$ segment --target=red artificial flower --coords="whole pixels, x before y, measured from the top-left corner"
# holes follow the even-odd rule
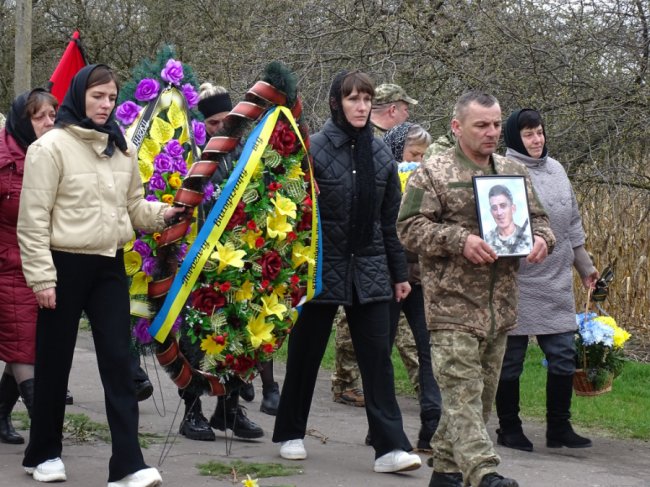
[[[220,335],[214,337],[214,340],[217,344],[221,345],[225,344],[225,336],[221,335]]]
[[[256,248],[260,248],[264,246],[265,242],[265,239],[262,237],[258,237],[255,241],[255,246]]]
[[[269,354],[273,353],[274,349],[274,345],[270,343],[269,343],[262,345],[262,351],[265,353]]]
[[[286,238],[288,242],[292,242],[296,240],[298,238],[296,233],[292,231],[288,233],[287,234]]]
[[[249,220],[246,224],[246,225],[249,230],[253,231],[257,230],[257,226],[254,220]]]
[[[222,308],[226,303],[226,298],[211,287],[203,287],[193,292],[191,302],[192,307],[209,315],[218,309]]]
[[[311,211],[305,211],[302,215],[301,221],[299,222],[298,223],[296,227],[298,231],[306,231],[311,230],[312,226],[312,216]]]
[[[230,290],[231,286],[231,283],[228,281],[219,285],[219,290],[223,293],[225,293]]]
[[[255,361],[247,356],[241,355],[235,359],[232,365],[233,371],[241,375],[243,373],[247,371],[255,365]]]
[[[271,191],[276,191],[280,189],[281,189],[282,186],[281,183],[275,182],[276,181],[272,182],[268,185],[268,189]]]
[[[286,157],[295,152],[297,138],[290,125],[283,121],[279,120],[276,125],[270,138],[269,143],[281,156]]]
[[[270,282],[267,280],[262,280],[260,284],[261,289],[263,290],[267,289],[270,285]]]
[[[262,268],[262,275],[263,279],[268,280],[273,280],[277,277],[281,270],[282,266],[282,260],[278,252],[273,250],[264,254],[258,262]]]
[[[300,281],[300,277],[297,275],[295,274],[291,276],[290,281],[291,285],[294,286],[298,285]]]
[[[300,302],[300,301],[305,294],[307,290],[303,287],[299,287],[297,288],[296,288],[290,293],[291,297],[292,307],[297,307]]]
[[[226,230],[230,230],[238,225],[243,225],[247,220],[247,216],[245,212],[245,202],[240,201],[237,205],[233,214],[230,220],[226,226]]]

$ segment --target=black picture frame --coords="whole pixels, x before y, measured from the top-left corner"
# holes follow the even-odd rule
[[[534,243],[529,209],[528,196],[525,177],[518,175],[488,175],[486,176],[473,176],[473,185],[478,219],[481,238],[491,246],[499,257],[520,257],[527,256],[532,250]]]

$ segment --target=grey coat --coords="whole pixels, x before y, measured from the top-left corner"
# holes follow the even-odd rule
[[[536,193],[549,215],[552,230],[556,237],[556,244],[553,252],[540,264],[529,264],[522,258],[517,277],[519,293],[518,310],[518,327],[509,333],[513,335],[539,335],[569,332],[576,329],[575,313],[576,309],[573,288],[574,249],[584,252],[585,236],[577,203],[571,184],[562,165],[557,161],[548,156],[541,159],[535,159],[521,154],[508,148],[505,156],[520,162],[527,167]],[[579,269],[582,276],[588,275],[596,269]]]

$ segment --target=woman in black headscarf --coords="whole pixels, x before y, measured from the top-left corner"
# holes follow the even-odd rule
[[[389,301],[404,299],[410,291],[404,253],[397,238],[395,225],[401,197],[397,168],[391,153],[381,140],[373,138],[369,117],[375,88],[367,74],[355,71],[337,74],[331,87],[329,100],[331,116],[321,131],[311,138],[311,154],[313,158],[315,178],[319,188],[319,210],[322,224],[323,288],[321,294],[304,306],[289,339],[287,367],[272,441],[282,443],[280,454],[285,459],[304,459],[307,455],[303,443],[311,401],[318,372],[338,306],[344,306],[362,378],[365,395],[365,404],[375,455],[374,471],[379,472],[392,472],[416,469],[420,466],[419,456],[409,453],[411,446],[404,433],[400,411],[395,398],[392,366],[389,347]]]
[[[31,146],[27,154],[18,221],[18,236],[26,281],[34,292],[39,306],[35,371],[35,388],[30,439],[23,462],[26,471],[39,481],[49,482],[66,480],[65,468],[61,459],[65,396],[81,313],[85,311],[90,321],[106,403],[107,417],[112,437],[112,456],[109,463],[109,487],[141,486],[146,487],[160,485],[162,481],[157,470],[146,466],[138,442],[138,408],[130,366],[130,329],[128,285],[123,262],[123,245],[132,239],[134,226],[149,232],[159,231],[171,220],[187,216],[183,209],[144,200],[136,152],[127,142],[114,120],[114,110],[118,92],[117,77],[107,65],[92,65],[84,68],[74,77],[57,116],[55,128]]]
[[[29,145],[53,127],[58,102],[54,96],[42,89],[38,88],[20,95],[13,101],[5,128],[0,131],[0,360],[6,363],[0,383],[0,441],[4,443],[23,444],[25,439],[15,431],[11,422],[11,413],[19,395],[30,413],[33,396],[36,318],[38,308],[32,291],[28,288],[23,275],[16,231],[18,208],[24,170],[25,154]]]

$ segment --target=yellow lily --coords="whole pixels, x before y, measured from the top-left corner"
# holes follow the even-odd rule
[[[255,231],[247,230],[242,237],[242,241],[243,241],[247,244],[249,248],[254,249],[256,248],[255,241],[262,235],[262,231]]]
[[[283,304],[279,303],[277,294],[273,293],[269,296],[262,296],[263,310],[263,314],[267,316],[276,315],[282,321],[283,315],[287,310],[287,307]]]
[[[292,256],[291,258],[294,269],[306,262],[313,266],[315,261],[310,248],[305,246],[299,242],[296,242],[292,248]]]
[[[276,214],[280,215],[284,215],[296,219],[296,204],[290,199],[283,196],[277,193],[275,198],[270,200],[276,208]]]
[[[271,238],[277,238],[277,240],[281,241],[285,239],[288,232],[292,231],[293,227],[287,221],[287,217],[284,215],[275,215],[267,217],[267,235]]]
[[[271,332],[274,328],[274,324],[270,323],[266,323],[266,318],[264,313],[260,313],[245,327],[250,336],[251,344],[256,349],[260,347],[262,343],[272,340],[273,336]]]
[[[242,257],[246,255],[246,252],[242,250],[236,250],[231,242],[228,242],[224,245],[218,242],[217,245],[217,251],[211,254],[211,259],[220,261],[219,262],[217,273],[220,273],[228,266],[239,268],[243,268],[244,264]]]
[[[235,294],[235,299],[238,301],[244,301],[249,300],[253,297],[254,285],[247,279],[241,286],[239,290]]]

